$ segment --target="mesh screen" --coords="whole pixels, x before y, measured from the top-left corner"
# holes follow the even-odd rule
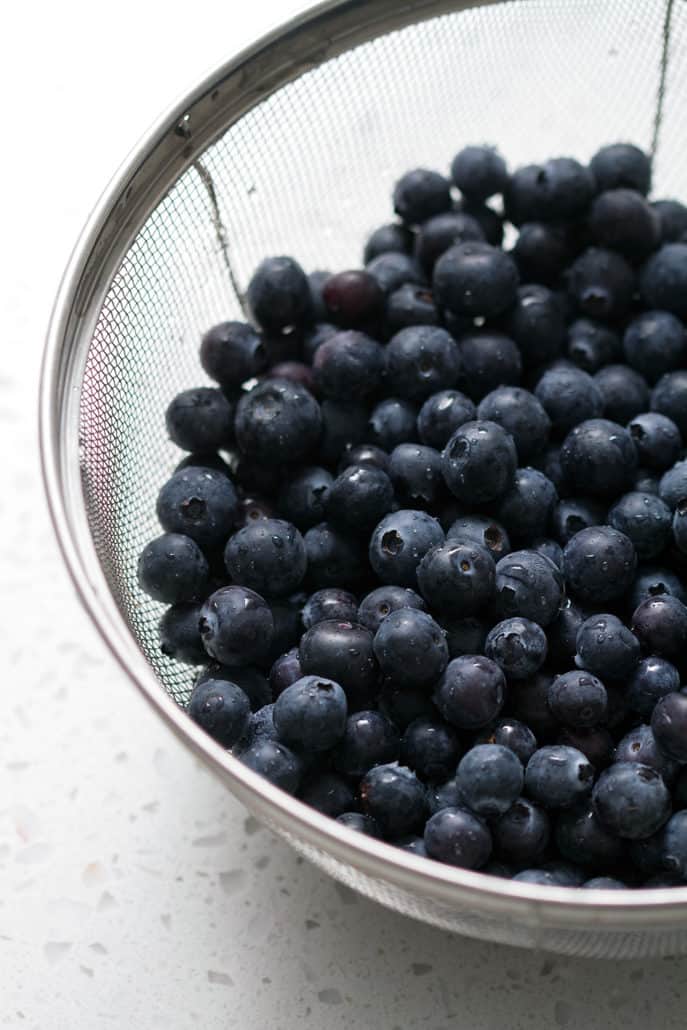
[[[178,181],[145,222],[115,276],[97,322],[83,377],[80,416],[81,462],[87,510],[95,545],[116,601],[166,691],[183,702],[194,671],[166,659],[159,651],[156,626],[163,608],[141,593],[136,582],[136,558],[145,542],[160,531],[154,514],[157,491],[181,456],[165,437],[163,412],[176,391],[205,381],[196,356],[201,332],[216,321],[241,315],[240,296],[255,265],[265,254],[292,253],[308,269],[357,267],[365,234],[392,215],[389,198],[394,181],[406,168],[424,164],[444,171],[454,153],[467,142],[496,142],[511,166],[567,153],[586,160],[602,143],[624,139],[651,148],[664,49],[665,0],[523,0],[482,6],[439,17],[374,39],[320,65],[276,91],[230,127]],[[687,155],[682,148],[687,87],[687,2],[674,0],[663,118],[655,168],[655,195],[687,197]]]

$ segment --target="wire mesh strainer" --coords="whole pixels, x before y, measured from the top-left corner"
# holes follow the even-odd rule
[[[143,544],[156,534],[155,496],[179,457],[162,430],[162,412],[177,390],[202,382],[197,359],[198,334],[216,321],[241,316],[242,291],[253,268],[265,254],[292,253],[307,269],[356,267],[365,234],[386,217],[393,180],[409,166],[445,167],[456,150],[467,142],[496,142],[512,166],[564,153],[584,159],[610,140],[631,140],[655,153],[654,188],[656,195],[687,197],[687,152],[682,148],[687,77],[687,2],[681,0],[524,0],[472,3],[425,0],[349,0],[322,4],[215,71],[153,128],[105,193],[75,252],[57,298],[44,363],[41,404],[41,439],[48,496],[62,548],[82,598],[111,649],[146,697],[253,812],[321,867],[371,897],[422,920],[478,937],[578,954],[631,956],[687,951],[687,888],[644,892],[578,892],[501,881],[423,860],[347,830],[281,793],[226,754],[187,719],[178,704],[188,695],[192,672],[166,659],[159,651],[156,627],[162,608],[139,591],[135,563]]]

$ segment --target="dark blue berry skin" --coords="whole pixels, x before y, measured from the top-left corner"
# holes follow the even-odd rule
[[[189,536],[173,533],[166,533],[150,541],[143,550],[138,560],[137,573],[139,587],[156,600],[170,604],[182,601],[195,600],[203,594],[208,583],[209,572],[207,560],[196,543]]]
[[[456,383],[460,370],[460,352],[457,344],[446,330],[435,326],[418,325],[403,329],[392,337],[385,350],[386,370],[386,381],[390,392],[404,399],[419,402],[423,401],[438,390],[450,388]]]
[[[236,684],[226,680],[214,680],[210,679],[196,685],[189,701],[187,710],[191,718],[225,748],[231,748],[243,737],[248,727],[251,712],[249,700],[243,690]]]
[[[516,448],[513,439],[508,432],[495,422],[478,420],[463,425],[451,437],[442,454],[442,465],[444,477],[448,487],[457,498],[473,505],[490,502],[504,495],[513,484],[517,462]]]
[[[636,452],[629,432],[620,425],[606,419],[591,419],[580,423],[568,433],[561,448],[561,464],[564,475],[576,492],[602,497],[613,497],[631,488],[637,464]]]
[[[450,209],[451,205],[450,182],[436,171],[421,168],[416,168],[405,173],[397,182],[393,191],[393,208],[406,225],[418,225],[434,215]]]
[[[238,513],[236,523],[237,530],[253,524],[257,521],[273,518],[276,514],[274,505],[269,501],[259,497],[243,494],[239,500]]]
[[[412,588],[417,586],[416,569],[425,554],[432,548],[444,543],[444,533],[438,521],[423,511],[401,509],[384,517],[372,533],[369,548],[369,561],[375,573],[382,582]]]
[[[666,594],[649,598],[641,603],[632,616],[632,629],[646,651],[654,655],[658,655],[673,661],[683,660],[687,643],[687,607],[677,598]]]
[[[328,494],[326,505],[326,515],[330,522],[341,527],[343,531],[353,533],[369,533],[370,529],[386,514],[391,511],[394,501],[394,489],[390,478],[385,471],[375,467],[350,465],[337,476],[332,484]]]
[[[559,885],[567,887],[579,887],[584,881],[586,873],[580,866],[571,862],[559,860],[550,860],[543,865],[542,869],[555,877]]]
[[[500,425],[512,436],[520,462],[525,462],[542,450],[548,442],[551,425],[548,415],[539,401],[532,393],[519,387],[503,386],[492,391],[481,400],[477,410],[478,419],[491,421]]]
[[[252,712],[256,712],[271,702],[271,690],[266,677],[260,669],[251,666],[237,667],[226,667],[217,662],[211,662],[198,672],[195,683],[196,687],[207,680],[225,680],[235,684],[241,688],[248,698]]]
[[[318,446],[322,425],[322,417],[319,404],[305,388],[287,380],[281,379],[265,379],[242,397],[238,404],[235,423],[236,438],[241,452],[254,462],[273,464],[284,462],[296,462],[302,460]]]
[[[421,267],[430,275],[435,264],[439,257],[452,246],[471,241],[485,241],[484,231],[477,220],[466,212],[453,210],[434,216],[423,223],[415,237],[414,254]]]
[[[376,690],[378,671],[373,650],[373,634],[366,628],[353,622],[330,619],[315,624],[302,636],[299,648],[299,655],[301,666],[305,674],[320,675],[330,678],[340,684],[350,699],[350,710],[362,707],[369,707],[369,700]],[[362,701],[362,705],[355,702]]]
[[[516,681],[512,686],[509,699],[509,709],[518,720],[526,724],[536,735],[539,742],[553,737],[558,729],[558,724],[550,712],[548,705],[548,691],[553,676],[541,671],[528,681]]]
[[[284,360],[271,366],[268,378],[278,378],[287,380],[305,388],[314,395],[319,395],[315,382],[312,368],[299,360]]]
[[[277,742],[277,735],[273,720],[273,711],[274,705],[271,703],[262,707],[252,714],[247,727],[244,739],[240,744],[242,751],[249,747],[257,741],[266,738]]]
[[[597,772],[611,764],[614,759],[614,737],[607,727],[599,726],[588,728],[574,728],[565,726],[560,729],[555,743],[575,748],[584,755]],[[619,688],[607,688],[607,695],[609,690],[618,689]]]
[[[657,214],[641,193],[627,188],[616,188],[600,192],[592,205],[588,222],[590,233],[596,244],[617,251],[631,261],[640,261],[648,256],[660,243],[660,222]]]
[[[481,732],[475,740],[475,744],[497,744],[507,748],[514,752],[524,767],[537,749],[537,740],[529,727],[515,718],[509,716],[499,720],[492,726]]]
[[[512,174],[504,194],[504,200],[507,217],[515,224],[538,219],[556,221],[577,217],[585,213],[595,193],[595,180],[589,169],[572,158],[562,157],[548,160],[542,165],[525,166]]]
[[[384,352],[380,344],[364,333],[356,330],[347,330],[339,333],[329,339],[318,348],[313,359],[315,383],[324,396],[341,402],[361,400],[375,392],[380,382],[384,368]]]
[[[497,817],[503,815],[521,794],[524,781],[524,773],[522,763],[511,749],[495,744],[479,744],[467,751],[459,763],[456,778],[458,787],[469,808],[483,817]]]
[[[420,410],[417,420],[418,433],[422,443],[433,448],[442,449],[456,430],[465,423],[474,420],[476,416],[476,409],[474,404],[467,396],[456,390],[440,390],[427,399]]]
[[[303,338],[303,359],[310,365],[317,350],[321,345],[340,331],[339,327],[327,322],[318,320],[317,323],[306,331]]]
[[[652,767],[638,763],[618,762],[603,771],[593,789],[592,800],[594,811],[601,824],[617,836],[632,840],[650,837],[669,819],[671,809],[670,794],[660,774]]]
[[[232,582],[249,588],[265,596],[284,596],[294,592],[300,584],[306,572],[307,560],[304,541],[299,531],[292,524],[280,519],[262,519],[247,526],[235,533],[228,541],[224,553],[225,564]]]
[[[425,690],[418,688],[409,688],[396,685],[393,681],[387,680],[381,687],[378,699],[379,710],[402,732],[417,718],[437,718],[436,710]]]
[[[389,456],[385,451],[373,444],[362,443],[346,449],[341,456],[338,467],[339,474],[352,466],[358,466],[378,469],[384,472],[388,472],[389,464]]]
[[[307,323],[311,315],[311,296],[309,282],[300,265],[291,258],[282,256],[267,258],[260,263],[249,283],[246,296],[248,304],[254,318],[264,330],[277,331],[293,326],[299,326]]]
[[[394,846],[400,848],[405,851],[420,857],[428,857],[423,837],[414,834],[410,834],[390,841]]]
[[[413,233],[405,226],[398,223],[391,223],[380,226],[371,233],[366,242],[363,253],[363,261],[366,265],[376,257],[386,252],[397,252],[410,254],[413,244]]]
[[[267,354],[260,335],[253,327],[245,323],[229,321],[214,326],[203,335],[200,347],[200,363],[207,375],[226,389],[239,388],[243,382],[260,375],[265,369],[267,364]]]
[[[430,817],[425,827],[424,838],[427,856],[447,864],[470,869],[479,869],[486,864],[491,854],[492,846],[491,835],[486,825],[476,816],[466,809],[457,807],[453,808],[448,807],[440,810]]]
[[[671,521],[672,536],[675,544],[679,551],[683,554],[687,554],[687,499],[682,499],[677,505]]]
[[[534,551],[522,550],[509,553],[496,564],[495,614],[501,619],[520,616],[546,627],[555,619],[563,600],[563,576],[560,570],[548,559]]]
[[[640,278],[640,294],[647,307],[666,310],[683,319],[687,314],[687,241],[672,243],[666,243],[648,259],[642,270]]]
[[[594,870],[616,867],[622,860],[626,851],[626,845],[616,834],[610,831],[601,823],[590,803],[586,801],[562,811],[556,820],[555,838],[558,849],[563,858]]]
[[[274,712],[274,724],[280,740],[287,745],[309,752],[330,750],[342,737],[345,730],[347,714],[346,694],[338,683],[319,675],[305,675],[285,690],[275,701]]]
[[[634,482],[634,490],[643,493],[649,493],[658,496],[659,486],[659,481],[658,477],[653,475],[647,470],[640,467],[637,471]]]
[[[684,366],[687,355],[687,332],[678,318],[669,312],[657,310],[644,312],[631,321],[624,333],[623,342],[623,349],[626,361],[652,385],[663,375]]]
[[[445,808],[464,807],[465,803],[457,783],[456,777],[454,776],[443,783],[436,785],[431,785],[428,789],[428,802],[430,813],[433,814]]]
[[[474,542],[487,550],[496,561],[510,551],[510,541],[505,528],[496,521],[480,515],[461,516],[452,523],[447,533],[447,541]]]
[[[639,567],[629,598],[629,610],[634,611],[646,598],[664,594],[669,594],[676,597],[684,603],[687,598],[681,581],[677,575],[667,569],[647,565]]]
[[[230,586],[219,589],[206,600],[200,611],[200,634],[207,654],[226,666],[240,666],[262,661],[269,649],[274,630],[274,618],[265,600],[252,590],[241,586]]]
[[[417,408],[408,401],[396,398],[388,398],[379,402],[373,409],[369,416],[366,430],[367,440],[383,450],[390,452],[398,445],[416,440]]]
[[[594,155],[590,162],[590,167],[599,190],[607,190],[619,188],[626,188],[638,191],[640,194],[647,195],[651,186],[651,161],[648,155],[633,144],[625,143],[617,143],[604,146]]]
[[[555,887],[566,886],[555,872],[541,868],[532,868],[523,870],[512,876],[513,882],[532,884],[538,886]]]
[[[554,540],[543,537],[537,537],[530,543],[530,549],[546,557],[551,561],[560,569],[562,569],[563,555],[563,551],[560,545]]]
[[[199,604],[190,602],[180,602],[169,607],[160,620],[159,629],[160,650],[165,656],[189,664],[202,664],[207,658],[203,645],[199,628],[199,621],[201,610]]]
[[[565,310],[560,297],[545,286],[533,282],[519,287],[514,306],[507,313],[504,319],[505,332],[513,338],[519,347],[525,366],[530,368],[544,364],[556,358],[561,352],[566,339]]]
[[[195,467],[212,470],[223,474],[230,479],[232,475],[232,471],[228,464],[216,452],[191,452],[184,457],[175,467],[173,474],[183,471],[188,468]]]
[[[286,688],[303,676],[303,671],[299,657],[298,648],[292,648],[291,650],[279,656],[272,665],[269,674],[269,681],[272,697],[276,699]]]
[[[347,780],[333,772],[325,772],[312,775],[301,787],[298,796],[301,801],[318,811],[333,818],[351,810],[355,804],[355,797],[353,789]]]
[[[617,501],[609,511],[608,516],[609,524],[627,536],[632,542],[639,559],[645,560],[657,557],[664,550],[670,539],[672,522],[671,512],[667,505],[656,495],[636,491],[626,494]]]
[[[678,201],[671,199],[653,201],[652,206],[658,217],[661,230],[661,237],[663,242],[676,242],[687,237],[687,207]]]
[[[426,286],[426,280],[423,272],[417,261],[409,255],[397,252],[387,252],[376,257],[367,264],[366,271],[373,276],[387,297],[391,295],[404,284],[409,283]]]
[[[564,436],[580,422],[600,418],[603,411],[603,399],[600,391],[593,378],[586,372],[574,366],[564,365],[557,365],[548,369],[539,380],[535,389],[535,395],[550,420],[551,432],[559,437]]]
[[[580,368],[590,374],[594,374],[601,368],[618,360],[621,356],[621,341],[616,331],[600,322],[585,318],[578,318],[569,325],[568,330],[567,355]]]
[[[683,439],[687,437],[687,370],[683,369],[663,375],[658,381],[651,392],[650,405],[651,410],[667,416],[675,423]],[[687,245],[685,245],[685,257],[687,263]]]
[[[679,429],[671,418],[656,412],[644,412],[634,417],[627,426],[637,452],[638,460],[640,466],[653,472],[662,472],[674,465],[679,458],[682,447],[682,439]]]
[[[564,228],[550,223],[538,222],[526,222],[520,226],[519,234],[512,251],[519,270],[522,281],[528,283],[540,283],[550,287],[555,284],[572,257],[572,250]]]
[[[360,799],[363,812],[375,819],[385,837],[395,838],[418,831],[424,823],[427,812],[427,798],[425,788],[412,771],[395,763],[374,766],[366,773],[360,784]]]
[[[469,730],[481,730],[499,716],[506,699],[506,682],[502,671],[496,663],[482,655],[464,655],[450,661],[435,688],[433,700],[443,717],[455,728]]]
[[[295,794],[298,789],[302,775],[302,762],[291,750],[278,741],[263,736],[255,740],[244,750],[239,755],[241,762],[274,785],[291,794]]]
[[[430,607],[438,611],[450,611],[452,617],[463,617],[475,614],[488,605],[494,593],[495,577],[494,560],[485,548],[470,541],[453,540],[433,548],[425,554],[417,569],[417,575],[420,591]]]
[[[382,314],[385,301],[384,293],[376,279],[364,270],[350,270],[331,275],[323,284],[322,297],[326,310],[326,317],[343,328],[362,328],[375,323]]]
[[[634,547],[628,537],[609,526],[595,526],[580,531],[571,538],[564,550],[563,568],[567,585],[571,593],[580,601],[597,605],[621,598],[629,591],[634,580],[637,562]]]
[[[605,419],[624,425],[641,412],[646,411],[649,401],[649,389],[646,381],[639,373],[625,365],[613,364],[600,369],[595,375],[594,380],[603,400],[603,414]]]
[[[638,714],[643,718],[649,719],[657,702],[666,695],[678,691],[680,687],[680,679],[678,671],[670,662],[663,658],[656,656],[651,656],[641,660],[628,679],[627,690],[627,699],[630,709]]]
[[[441,453],[431,447],[419,444],[409,443],[399,445],[390,453],[389,474],[397,502],[402,506],[416,508],[435,508],[446,492],[442,471]],[[384,513],[380,512],[378,519]]]
[[[614,877],[605,877],[593,877],[580,885],[584,889],[619,890],[627,889],[627,884]]]
[[[349,592],[338,588],[329,587],[315,592],[308,599],[303,609],[302,616],[303,624],[306,630],[318,623],[328,620],[357,621],[358,606],[355,596]]]
[[[374,766],[393,762],[398,759],[400,743],[398,730],[388,718],[380,712],[373,710],[361,710],[348,717],[344,733],[333,753],[334,766],[341,773],[348,777],[360,778]]]
[[[527,542],[542,536],[548,531],[558,498],[555,486],[545,474],[534,468],[526,467],[516,469],[514,483],[498,503],[496,514],[514,541]]]
[[[357,541],[325,521],[307,530],[304,537],[308,566],[308,581],[313,590],[329,587],[347,588],[356,585],[364,573],[364,554],[361,550]]]
[[[613,679],[621,679],[631,674],[635,669],[640,658],[640,645],[638,640],[630,630],[614,614],[595,614],[586,619],[578,629],[576,637],[576,663],[579,668],[588,670],[599,677],[607,677]]]
[[[546,808],[564,808],[584,799],[591,793],[594,777],[594,769],[583,754],[574,748],[563,745],[553,745],[539,748],[528,762],[525,772],[525,791],[534,802]]]
[[[237,515],[238,500],[235,488],[229,479],[221,473],[207,468],[188,467],[173,475],[161,489],[157,499],[157,516],[165,532],[185,535],[191,538],[202,548],[213,548],[223,544],[229,535]]]
[[[302,607],[307,595],[294,595],[294,597],[282,597],[270,599],[270,609],[272,613],[274,625],[274,631],[268,655],[265,659],[267,669],[281,655],[285,653],[297,644],[302,632]]]
[[[308,274],[308,279],[311,302],[311,320],[316,323],[325,321],[326,316],[326,309],[322,295],[324,286],[330,276],[330,272],[325,270],[315,270]]]
[[[599,679],[586,670],[574,670],[558,676],[550,686],[548,698],[549,708],[556,719],[564,725],[574,728],[588,728],[605,721],[608,701],[605,687]]]
[[[443,618],[443,627],[446,633],[446,637],[449,653],[451,659],[464,655],[483,653],[484,645],[489,627],[489,622],[472,616],[461,619],[451,619]]]
[[[174,397],[166,409],[165,421],[168,434],[173,443],[181,448],[190,452],[211,452],[231,444],[234,434],[234,406],[219,388],[199,387],[183,391]]]
[[[543,664],[547,654],[547,640],[546,635],[539,625],[526,619],[516,617],[499,622],[488,633],[484,647],[484,654],[497,663],[509,679],[525,679],[535,674]]]
[[[355,811],[348,811],[336,816],[336,821],[345,827],[375,838],[381,838],[381,833],[380,828],[375,820],[369,816]]]
[[[280,492],[277,507],[284,516],[301,530],[307,530],[324,519],[327,501],[333,480],[331,474],[325,469],[315,466],[306,466],[287,479]]]
[[[460,343],[462,363],[462,373],[459,383],[459,388],[475,401],[479,401],[492,390],[504,385],[518,385],[522,374],[522,360],[519,349],[516,344],[510,337],[490,329],[485,329],[472,332],[462,337]]]
[[[413,608],[401,608],[388,615],[381,624],[374,637],[374,653],[383,674],[397,685],[412,688],[430,688],[444,672],[448,662],[448,648],[443,631],[427,613]]]
[[[391,585],[377,588],[365,596],[360,604],[357,615],[357,620],[375,634],[382,623],[392,612],[402,608],[411,608],[424,610],[425,606],[423,599],[411,589]]]
[[[641,724],[628,732],[618,743],[615,750],[614,762],[637,762],[650,766],[659,772],[668,786],[672,786],[678,774],[678,764],[662,752],[659,748],[650,726],[646,724]]]
[[[508,182],[508,175],[506,163],[494,147],[470,145],[464,148],[456,154],[451,163],[451,177],[463,196],[473,203],[487,200],[492,196],[503,192]]]
[[[680,811],[671,816],[661,831],[662,847],[662,865],[668,873],[678,875],[683,881],[687,879],[687,811]]]
[[[660,750],[670,758],[682,764],[687,764],[687,693],[684,689],[677,692],[673,692],[660,699],[655,705],[651,718],[651,728]]]
[[[388,296],[384,316],[386,333],[392,335],[411,326],[437,326],[439,322],[439,313],[436,307],[432,293],[427,286],[410,283],[405,283]]]
[[[591,246],[581,254],[570,267],[568,275],[568,288],[571,299],[581,315],[594,319],[605,321],[613,321],[623,317],[629,313],[636,286],[636,277],[631,265],[619,254],[611,250]]]
[[[507,860],[519,865],[537,861],[546,851],[550,840],[551,828],[549,816],[543,808],[534,804],[525,797],[519,797],[508,810],[492,823],[491,828],[495,852]]]
[[[443,782],[454,773],[461,751],[459,740],[455,730],[443,722],[419,717],[406,728],[401,741],[401,762],[413,770],[424,783]]]
[[[687,460],[680,460],[664,473],[659,482],[659,495],[671,510],[675,510],[678,504],[687,497]]]
[[[567,669],[573,665],[577,650],[576,640],[578,631],[585,620],[586,613],[577,605],[569,599],[565,599],[555,619],[547,628],[548,656],[553,668],[560,669]]]
[[[512,258],[500,249],[478,240],[452,246],[441,255],[434,266],[432,283],[434,296],[439,307],[448,309],[452,314],[476,317],[494,318],[509,308],[516,300],[519,281],[517,266]]]

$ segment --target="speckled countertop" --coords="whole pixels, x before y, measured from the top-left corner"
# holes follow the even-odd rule
[[[176,1],[160,5],[120,0],[115,18],[80,0],[52,5],[15,5],[4,37],[11,40],[1,64],[5,153],[2,174],[0,435],[4,487],[0,493],[0,630],[3,702],[0,720],[0,1025],[45,1030],[225,1028],[425,1030],[576,1027],[668,1030],[683,1025],[687,959],[613,964],[566,960],[463,940],[397,916],[321,876],[255,822],[162,727],[111,661],[77,603],[53,543],[39,481],[35,424],[35,395],[42,338],[54,290],[69,249],[97,194],[119,160],[162,107],[204,68],[301,5],[261,0],[235,14],[236,5],[197,0],[190,8]]]

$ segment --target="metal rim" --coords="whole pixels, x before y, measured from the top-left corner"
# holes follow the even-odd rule
[[[218,66],[156,121],[113,177],[86,223],[68,263],[53,306],[41,368],[39,406],[39,443],[44,486],[56,538],[79,598],[112,655],[152,707],[187,745],[191,746],[213,772],[229,782],[235,794],[274,825],[297,832],[305,842],[375,878],[433,899],[437,903],[507,916],[530,927],[586,929],[593,910],[594,928],[621,931],[682,924],[687,920],[687,887],[616,891],[588,891],[523,884],[447,866],[408,853],[350,830],[273,787],[222,749],[193,722],[163,690],[138,649],[111,597],[94,551],[89,562],[76,536],[60,458],[59,440],[65,401],[62,384],[70,323],[84,315],[77,305],[106,226],[116,211],[126,206],[133,180],[159,145],[181,126],[189,108],[245,65],[288,36],[292,42],[309,36],[311,50],[314,32],[330,19],[356,16],[358,27],[367,31],[377,24],[395,28],[417,19],[477,5],[468,1],[414,0],[401,5],[384,0],[367,0],[364,19],[359,0],[327,0],[267,34],[250,47]],[[274,80],[274,87],[286,78]]]

